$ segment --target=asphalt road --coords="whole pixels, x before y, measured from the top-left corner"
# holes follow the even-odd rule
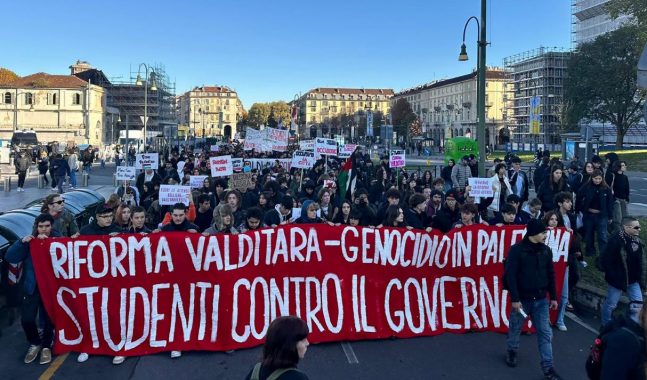
[[[478,333],[456,334],[447,333],[439,336],[406,339],[317,344],[311,344],[300,367],[312,379],[490,379],[494,380],[539,379],[543,378],[539,365],[539,359],[535,336],[522,336],[518,368],[509,368],[504,364],[505,335],[494,333]],[[94,356],[84,363],[77,363],[75,353],[57,358],[49,365],[40,365],[35,362],[27,365],[22,362],[27,345],[18,321],[8,327],[3,327],[3,335],[0,339],[0,376],[3,380],[50,379],[86,380],[91,379],[134,379],[138,380],[163,379],[243,379],[260,357],[261,347],[237,351],[232,353],[186,352],[181,358],[171,359],[168,354],[161,354],[127,359],[121,366],[112,365],[110,356]],[[553,348],[555,360],[555,368],[564,379],[586,379],[584,364],[590,344],[595,337],[594,333],[570,320],[566,320],[569,329],[566,333],[554,330]]]

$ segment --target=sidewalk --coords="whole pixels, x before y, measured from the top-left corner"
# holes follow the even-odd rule
[[[33,166],[31,172],[25,181],[24,192],[17,192],[17,175],[11,174],[11,192],[4,192],[0,183],[0,214],[14,209],[24,208],[25,205],[37,199],[42,199],[48,195],[53,193],[50,186],[46,186],[42,189],[37,189],[38,181],[38,172]],[[98,192],[107,199],[114,190],[113,181],[113,174],[115,171],[115,163],[110,163],[102,170],[97,163],[93,168],[86,188],[80,186],[81,184],[82,172],[77,172],[77,188],[94,190]],[[7,176],[6,171],[3,171],[3,178]],[[64,186],[64,191],[67,192],[67,186]]]

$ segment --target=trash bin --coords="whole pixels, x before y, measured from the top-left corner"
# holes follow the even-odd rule
[[[84,187],[88,187],[89,178],[89,174],[85,172],[82,175],[82,182],[81,186]]]
[[[10,192],[11,190],[11,178],[10,176],[6,176],[5,178],[4,176],[4,191],[6,192]]]

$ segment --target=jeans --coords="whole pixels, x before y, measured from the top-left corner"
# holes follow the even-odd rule
[[[65,181],[65,176],[56,176],[56,181],[59,193],[62,194],[64,193],[63,189],[63,185]]]
[[[585,211],[583,220],[585,232],[586,254],[588,256],[593,256],[597,255],[594,245],[594,233],[597,233],[598,248],[602,253],[606,246],[608,239],[608,234],[607,232],[609,217],[603,217],[597,214],[586,212]]]
[[[19,171],[18,174],[18,183],[17,187],[22,188],[24,187],[24,185],[27,173],[26,171]]]
[[[23,302],[21,308],[21,323],[28,342],[32,345],[40,345],[46,348],[50,348],[52,345],[54,333],[54,327],[43,305],[38,289],[36,289],[33,295],[24,295]],[[43,323],[43,332],[42,339],[38,331],[37,315],[40,313]]]
[[[564,281],[562,289],[556,324],[558,326],[564,326],[564,318],[566,307],[569,301],[569,268],[567,267],[565,272]]]
[[[77,187],[77,183],[76,172],[75,170],[70,170],[70,176],[69,174],[70,180],[70,186],[75,187]]]
[[[615,310],[623,291],[608,284],[607,296],[601,310],[601,321],[603,326],[607,324],[611,319],[612,312]],[[634,283],[628,284],[627,291],[628,298],[632,301],[638,301],[642,302],[643,298],[639,283],[635,282]],[[635,315],[629,315],[633,320],[639,323],[637,314]]]
[[[547,298],[535,300],[521,300],[523,311],[530,316],[533,324],[537,332],[537,337],[541,368],[545,372],[553,368],[552,339],[552,332],[549,320],[549,302]],[[519,348],[521,331],[525,321],[524,317],[519,312],[511,311],[509,318],[509,329],[506,340],[507,350],[517,352]]]

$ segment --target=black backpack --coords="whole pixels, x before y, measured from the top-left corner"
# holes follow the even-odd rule
[[[602,358],[604,353],[605,345],[604,337],[609,333],[621,329],[628,332],[639,341],[641,346],[644,346],[644,337],[640,336],[626,326],[612,326],[606,328],[600,333],[591,346],[590,351],[585,363],[585,368],[588,378],[592,380],[598,380],[601,378],[602,364]]]

